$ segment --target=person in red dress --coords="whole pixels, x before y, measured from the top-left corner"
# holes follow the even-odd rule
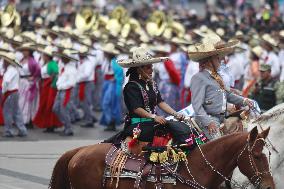
[[[54,132],[54,129],[62,126],[62,124],[57,117],[57,116],[53,111],[52,109],[55,99],[57,93],[56,84],[57,79],[59,70],[57,62],[54,61],[52,56],[53,50],[52,46],[48,46],[44,49],[39,49],[39,53],[40,51],[42,53],[42,57],[44,64],[41,68],[41,77],[40,96],[39,108],[35,117],[33,120],[33,124],[40,128],[45,128],[47,129],[43,132]]]

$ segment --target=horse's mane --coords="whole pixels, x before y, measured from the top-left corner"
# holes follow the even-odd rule
[[[223,136],[215,140],[210,141],[202,145],[202,147],[205,151],[208,148],[212,148],[213,145],[214,147],[220,144],[225,144],[223,143],[229,140],[234,140],[232,141],[238,140],[238,144],[239,143],[242,141],[239,141],[241,137],[242,138],[246,139],[248,134],[248,132],[236,132],[238,133],[234,133]]]
[[[279,119],[280,116],[284,115],[284,103],[283,103],[281,104],[280,104],[274,107],[258,117],[257,119],[252,122],[253,123],[261,123],[270,121],[274,121],[278,119]]]

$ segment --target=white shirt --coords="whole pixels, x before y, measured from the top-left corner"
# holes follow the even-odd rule
[[[189,60],[189,62],[186,69],[184,80],[184,86],[185,88],[189,88],[190,87],[190,83],[193,76],[194,75],[199,72],[199,63]]]
[[[22,63],[21,62],[22,66],[19,70],[20,72],[20,76],[30,76],[31,74],[29,70],[28,64],[27,60],[23,60],[25,61]]]
[[[264,58],[266,59],[264,59],[267,64],[271,65],[271,76],[273,77],[277,77],[280,73],[280,63],[277,55],[273,52],[268,52],[267,56]]]
[[[50,76],[49,74],[48,76],[47,69],[47,64],[44,64],[41,68],[41,78],[44,79],[51,77]]]
[[[181,65],[182,67],[181,62],[181,54],[182,56],[181,52],[175,52],[171,54],[170,54],[169,58],[171,59],[174,64],[176,69],[179,71],[181,70]]]
[[[66,64],[61,68],[60,73],[57,80],[56,85],[58,90],[66,90],[75,86],[76,85],[77,77],[76,78],[77,71],[74,62],[70,62]]]
[[[281,82],[284,81],[284,49],[281,49],[278,56],[279,58],[281,68],[280,79]]]
[[[167,70],[166,70],[165,66],[163,62],[153,65],[155,66],[154,68],[158,73],[158,75],[159,79],[165,81],[165,80],[169,80],[170,78],[170,77]]]
[[[87,57],[82,60],[79,61],[78,66],[77,74],[78,76],[78,83],[88,81],[94,81],[95,67],[95,63],[88,57]]]
[[[105,57],[102,63],[102,70],[105,76],[106,75],[113,75],[114,74],[111,63],[111,60],[109,60],[106,58]]]
[[[245,66],[244,68],[245,63],[243,54],[239,53],[235,54],[229,57],[227,65],[229,69],[230,72],[235,80],[240,80],[243,75],[244,75],[245,71]]]
[[[96,62],[96,66],[102,65],[102,63],[103,63],[105,58],[104,55],[103,51],[99,50],[95,50],[91,53],[93,53],[97,56],[95,56],[96,61],[94,62]]]
[[[10,65],[6,68],[8,69],[4,72],[2,86],[2,93],[6,93],[4,92],[15,90],[19,88],[19,78],[20,78],[18,69],[15,67],[11,65]]]

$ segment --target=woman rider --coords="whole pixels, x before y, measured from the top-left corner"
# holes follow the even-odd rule
[[[140,132],[138,138],[139,141],[148,142],[152,142],[154,135],[155,135],[156,125],[161,125],[173,135],[174,142],[181,143],[185,143],[185,141],[189,136],[189,132],[190,130],[188,126],[182,123],[174,121],[168,121],[162,116],[157,115],[155,110],[156,106],[157,106],[168,114],[171,115],[180,120],[181,120],[185,117],[178,113],[167,104],[163,100],[159,91],[156,83],[152,80],[152,76],[153,70],[152,64],[163,62],[169,58],[165,57],[153,58],[149,52],[145,49],[141,47],[137,47],[133,52],[133,59],[123,60],[118,61],[118,64],[123,67],[128,69],[126,76],[129,76],[129,81],[126,85],[123,91],[125,104],[128,110],[128,113],[124,129],[122,132],[123,138],[132,137],[134,128],[139,128]]]

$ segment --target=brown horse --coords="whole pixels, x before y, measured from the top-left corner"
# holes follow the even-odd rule
[[[269,129],[268,129],[259,134],[256,127],[249,133],[237,133],[225,136],[219,139],[207,143],[201,146],[201,150],[197,147],[188,157],[189,172],[185,166],[179,166],[178,173],[186,180],[193,180],[189,173],[191,172],[196,182],[200,184],[199,188],[204,188],[217,189],[222,182],[229,176],[237,166],[243,174],[249,178],[250,182],[260,189],[274,189],[275,185],[269,169],[269,164],[267,158],[262,152]],[[102,183],[105,166],[105,157],[112,144],[103,143],[76,149],[65,153],[57,162],[54,168],[49,189],[99,189],[103,188]],[[120,178],[118,189],[133,188],[134,184],[134,179]],[[191,187],[178,181],[174,188],[184,189]],[[115,188],[115,184],[110,185],[108,180],[105,188]],[[146,188],[154,188],[154,183],[147,183]],[[165,185],[165,188],[173,188],[173,185]],[[202,151],[205,154],[203,158],[201,151]]]

